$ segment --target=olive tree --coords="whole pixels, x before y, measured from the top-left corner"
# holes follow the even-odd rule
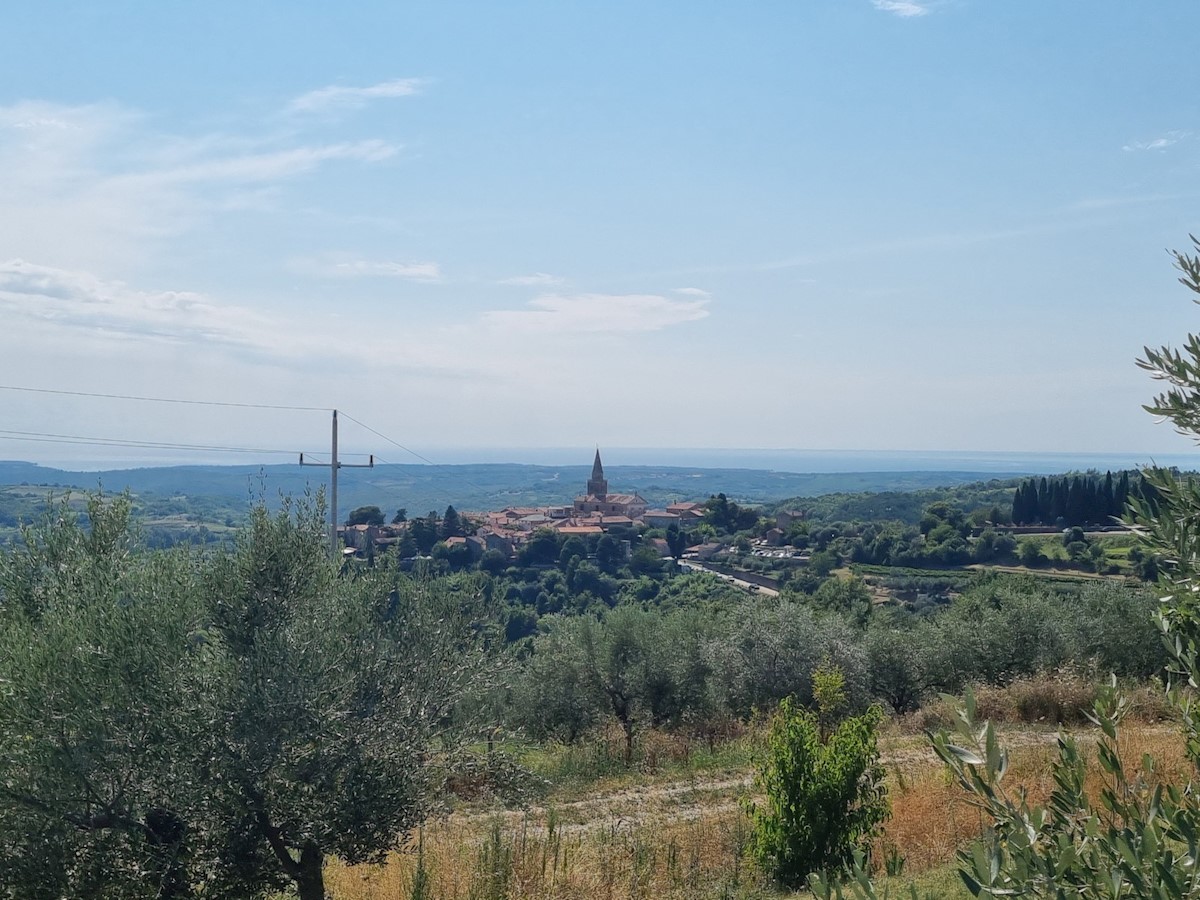
[[[644,725],[663,726],[699,716],[708,709],[707,666],[703,650],[712,629],[705,617],[690,610],[650,611],[628,605],[609,610],[600,620],[586,616],[549,618],[550,629],[533,641],[533,651],[514,690],[513,710],[517,723],[534,737],[555,737],[571,742],[609,715],[616,720],[623,730],[625,765],[632,763],[636,735]]]
[[[601,720],[605,701],[592,677],[582,638],[582,631],[592,624],[583,617],[552,616],[542,620],[550,625],[548,630],[533,641],[532,653],[524,665],[514,685],[511,712],[514,723],[532,737],[539,739],[554,738],[571,744]]]
[[[42,526],[23,529],[19,549],[0,554],[0,895],[23,898],[185,896],[193,875],[184,858],[211,837],[192,825],[205,801],[191,774],[200,764],[196,751],[212,718],[205,711],[210,653],[198,638],[205,613],[188,559],[179,553],[136,554],[130,528],[130,501],[95,497],[87,505],[88,529],[65,503],[54,508]]]
[[[437,761],[456,745],[464,724],[456,714],[479,686],[487,652],[475,623],[481,619],[478,598],[443,581],[410,581],[393,572],[345,578],[324,552],[320,506],[286,507],[275,516],[257,509],[235,553],[219,557],[204,571],[204,593],[212,599],[212,631],[221,648],[222,667],[216,700],[223,726],[212,749],[221,778],[214,791],[230,827],[248,844],[271,854],[274,872],[294,883],[301,900],[323,899],[322,865],[328,854],[352,863],[381,861],[401,836],[421,821],[441,774]]]
[[[464,715],[488,662],[479,602],[467,583],[415,582],[387,570],[342,574],[326,552],[321,504],[286,504],[277,515],[258,508],[235,548],[202,558],[139,552],[131,535],[127,500],[107,505],[94,500],[88,529],[66,516],[26,535],[23,545],[0,558],[0,795],[0,867],[6,893],[22,897],[186,897],[202,883],[204,896],[255,897],[292,885],[302,900],[324,900],[323,861],[332,855],[353,863],[379,861],[424,816],[463,735]]]
[[[709,640],[705,649],[711,671],[710,684],[715,703],[737,716],[747,717],[757,708],[765,710],[789,695],[801,706],[810,706],[814,703],[812,674],[823,662],[835,665],[847,676],[846,688],[850,707],[855,710],[865,708],[868,691],[866,680],[866,659],[853,628],[837,615],[817,615],[809,606],[774,598],[742,603],[724,627],[724,633]]]

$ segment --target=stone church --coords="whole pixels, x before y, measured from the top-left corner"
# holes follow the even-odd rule
[[[590,478],[587,483],[586,494],[575,498],[574,503],[574,513],[578,516],[596,515],[607,516],[625,516],[631,519],[637,519],[645,513],[648,505],[646,500],[637,494],[608,494],[608,483],[605,478],[599,450],[597,449]]]

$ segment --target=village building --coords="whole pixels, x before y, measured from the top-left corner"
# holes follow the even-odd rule
[[[790,529],[792,525],[804,521],[805,515],[804,511],[790,510],[780,511],[776,514],[776,524],[779,529],[786,531]]]
[[[515,542],[512,535],[486,527],[479,531],[478,536],[482,538],[484,542],[485,550],[494,550],[500,552],[507,558],[513,555]]]
[[[567,524],[555,529],[557,533],[562,535],[584,537],[598,536],[604,533],[604,529],[599,525],[581,525]]]
[[[680,516],[678,513],[661,509],[650,509],[643,514],[642,520],[645,525],[650,528],[661,528],[665,529],[673,526],[678,528],[680,524]]]
[[[666,512],[679,516],[678,524],[681,530],[690,530],[704,521],[704,505],[696,502],[678,502],[670,504],[666,507]]]
[[[662,538],[652,538],[647,541],[647,545],[656,551],[661,558],[669,558],[673,555],[667,541]]]
[[[588,480],[585,494],[575,498],[573,507],[576,517],[597,514],[606,517],[622,517],[632,520],[641,518],[648,508],[648,502],[638,494],[608,494],[608,481],[605,478],[599,450],[597,447],[590,480]]]

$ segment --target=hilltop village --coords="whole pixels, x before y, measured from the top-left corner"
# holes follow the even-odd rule
[[[432,557],[447,572],[475,566],[496,575],[515,564],[520,568],[555,565],[572,558],[604,560],[607,574],[654,575],[700,567],[774,591],[790,584],[810,593],[841,566],[844,577],[865,567],[882,567],[881,573],[909,568],[939,570],[944,582],[947,570],[981,565],[1022,572],[1045,569],[1147,579],[1156,575],[1155,559],[1121,538],[1120,512],[1133,497],[1151,498],[1137,472],[1084,473],[969,485],[929,492],[797,498],[764,508],[742,505],[719,493],[701,502],[677,502],[653,509],[639,493],[611,493],[598,449],[584,489],[569,505],[515,506],[484,512],[435,511],[411,519],[402,508],[388,525],[377,505],[353,510],[341,530],[344,557],[369,562],[386,551],[408,569],[417,559]]]
[[[637,493],[610,493],[600,453],[597,448],[590,476],[583,493],[575,497],[571,505],[530,507],[509,506],[500,510],[477,513],[458,513],[451,507],[436,527],[426,519],[393,521],[390,525],[379,521],[357,521],[354,512],[341,530],[346,556],[360,556],[395,545],[401,545],[401,557],[412,555],[404,550],[424,550],[422,536],[442,541],[452,550],[468,553],[476,561],[491,549],[510,559],[540,531],[548,531],[557,536],[586,538],[608,534],[624,539],[626,531],[640,527],[691,532],[705,520],[705,505],[697,502],[672,503],[662,509],[650,509],[646,500]],[[672,555],[665,539],[659,538],[653,544],[663,557]],[[422,535],[428,529],[435,530],[433,535]]]

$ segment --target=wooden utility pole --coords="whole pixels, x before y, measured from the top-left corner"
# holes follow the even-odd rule
[[[343,467],[356,468],[374,468],[374,455],[369,455],[369,462],[365,464],[356,464],[340,463],[338,456],[338,417],[337,412],[335,408],[332,412],[330,477],[330,542],[331,552],[335,559],[340,557],[337,535],[338,529],[338,470]],[[324,464],[305,461],[302,453],[298,463],[302,466],[315,466]]]

